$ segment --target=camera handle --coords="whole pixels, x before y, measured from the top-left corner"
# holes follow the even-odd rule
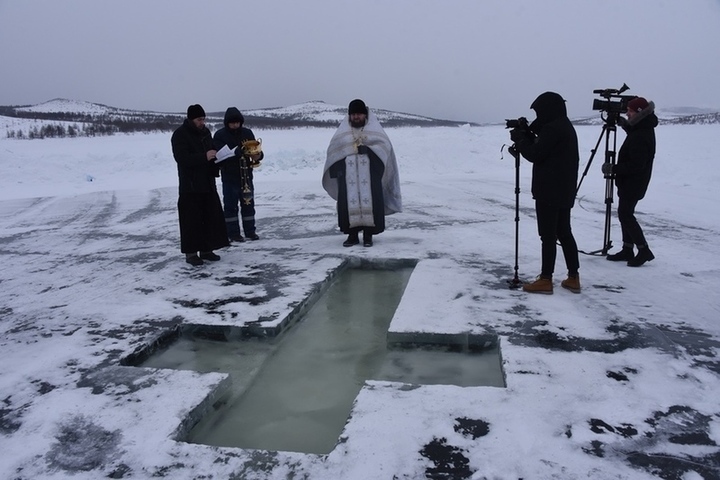
[[[518,272],[519,268],[518,264],[519,252],[519,223],[520,219],[519,214],[520,175],[520,154],[514,143],[513,145],[508,148],[508,152],[514,157],[515,161],[515,252],[514,277],[507,281],[510,289],[517,289],[522,285],[522,281],[519,279]]]
[[[610,121],[606,121],[594,149],[591,150],[591,155],[576,190],[576,197],[584,179],[589,169],[596,154],[601,141],[605,138],[605,163],[615,164],[617,127],[615,122]],[[605,175],[606,184],[605,189],[605,212],[604,227],[603,246],[601,249],[589,252],[579,251],[583,253],[590,255],[606,255],[612,247],[611,234],[611,221],[614,187],[614,177],[611,175]]]

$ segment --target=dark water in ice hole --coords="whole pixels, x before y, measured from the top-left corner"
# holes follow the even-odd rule
[[[387,350],[386,333],[411,273],[411,267],[397,270],[349,269],[339,275],[299,323],[275,341],[253,339],[234,342],[181,338],[167,349],[153,356],[141,366],[150,367],[222,372],[230,374],[232,386],[222,407],[205,416],[185,440],[192,443],[243,448],[326,454],[333,449],[348,417],[354,400],[367,379],[406,382],[404,383],[505,386],[497,348],[480,353],[451,353],[435,349],[409,350]]]

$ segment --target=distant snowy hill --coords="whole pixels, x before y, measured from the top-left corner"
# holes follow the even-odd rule
[[[279,119],[313,123],[330,123],[336,125],[343,119],[347,111],[347,107],[328,104],[322,101],[312,101],[285,107],[269,108],[244,111],[246,117]],[[450,126],[467,124],[470,122],[460,122],[441,120],[423,116],[374,108],[370,106],[383,125],[392,126],[397,124],[423,126]]]
[[[32,139],[53,137],[111,135],[117,133],[160,131],[173,131],[185,118],[185,112],[158,112],[123,109],[95,103],[58,98],[36,105],[14,106],[0,106],[0,138],[27,138]],[[322,128],[335,128],[346,114],[346,106],[333,105],[320,101],[310,101],[304,103],[283,107],[243,110],[247,125],[255,129],[281,129],[305,127]],[[476,125],[472,123],[443,120],[412,114],[379,109],[371,107],[385,127],[404,127],[409,126],[426,127]],[[720,124],[720,113],[705,109],[679,107],[670,109],[659,109],[657,113],[661,124]],[[595,115],[572,120],[575,125],[602,125],[601,111]],[[207,113],[211,130],[222,127],[224,111]]]
[[[64,122],[76,122],[99,123],[116,126],[117,131],[158,130],[175,128],[185,117],[185,112],[159,112],[122,109],[105,105],[82,101],[63,99],[54,99],[37,105],[21,106],[0,106],[0,116],[40,120],[52,120]],[[346,107],[328,104],[321,101],[311,101],[305,103],[284,107],[247,110],[242,110],[247,124],[255,128],[291,128],[307,126],[316,127],[335,127],[345,115]],[[388,127],[397,126],[456,126],[470,123],[435,119],[418,115],[402,113],[379,109],[373,109],[382,123]],[[207,111],[211,125],[217,126],[222,122],[224,111],[218,112]],[[0,120],[0,128],[4,124]]]
[[[68,113],[86,115],[101,115],[116,114],[122,111],[116,108],[100,104],[58,98],[40,104],[28,106],[15,107],[15,111],[29,114],[38,113]]]
[[[707,111],[707,109],[687,108],[682,109],[666,110],[660,110],[658,114],[661,124],[720,124],[720,112]]]
[[[51,137],[111,135],[115,133],[126,133],[142,131],[160,131],[169,130],[181,122],[183,115],[129,110],[88,102],[64,99],[54,99],[37,105],[17,106],[0,106],[0,129],[5,131],[5,137],[34,139]]]

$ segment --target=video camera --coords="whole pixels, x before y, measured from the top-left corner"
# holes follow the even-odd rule
[[[594,110],[607,112],[609,114],[616,117],[627,110],[627,105],[631,99],[636,97],[633,95],[620,95],[630,88],[624,83],[622,87],[618,89],[603,89],[593,90],[593,93],[599,95],[606,100],[594,99],[592,109]],[[611,99],[618,99],[614,101]]]
[[[511,129],[510,136],[513,142],[516,142],[523,138],[532,138],[534,135],[531,130],[528,121],[524,116],[517,119],[506,119],[506,129]],[[517,160],[519,154],[514,143],[508,150]]]
[[[506,119],[506,128],[511,129],[517,129],[523,131],[529,131],[529,125],[528,121],[525,117],[521,117],[517,119]]]

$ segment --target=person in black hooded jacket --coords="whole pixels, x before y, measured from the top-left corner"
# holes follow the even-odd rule
[[[219,197],[217,193],[215,179],[218,175],[218,168],[214,162],[216,153],[212,146],[212,134],[205,125],[205,112],[200,104],[188,106],[187,118],[181,126],[174,131],[171,140],[173,156],[177,164],[179,183],[179,193],[178,208],[181,244],[181,252],[185,253],[187,262],[194,266],[202,265],[204,260],[217,261],[221,258],[212,251],[229,245]]]
[[[541,240],[542,262],[540,275],[535,281],[524,285],[522,290],[532,293],[553,294],[553,284],[552,280],[557,252],[556,241],[561,244],[569,276],[561,282],[561,286],[575,293],[580,293],[579,264],[577,245],[571,230],[571,210],[574,205],[579,162],[578,140],[575,130],[567,115],[565,101],[560,95],[554,92],[545,92],[537,97],[530,107],[536,112],[537,118],[530,124],[529,129],[516,129],[511,132],[511,138],[515,144],[515,148],[522,156],[533,164],[531,192],[535,200],[538,231]]]
[[[235,107],[231,107],[226,110],[224,118],[224,128],[219,129],[214,135],[213,144],[215,149],[220,150],[226,146],[233,151],[233,155],[221,160],[220,166],[223,188],[223,203],[226,226],[230,240],[237,242],[243,242],[244,238],[241,233],[238,212],[241,217],[243,230],[246,237],[252,240],[259,240],[256,230],[253,173],[253,168],[257,167],[264,156],[264,152],[254,155],[246,155],[243,151],[242,142],[256,139],[251,129],[243,127],[244,118],[240,110]]]
[[[658,119],[654,112],[655,105],[642,97],[636,97],[627,103],[627,120],[621,117],[619,123],[627,135],[618,153],[618,159],[615,165],[609,162],[605,163],[602,168],[603,174],[614,176],[618,194],[618,217],[621,227],[623,245],[620,251],[605,257],[611,261],[626,261],[628,266],[636,267],[654,259],[654,255],[649,248],[642,229],[635,216],[635,209],[639,201],[644,198],[651,178],[653,163],[656,149],[655,128],[658,124]],[[638,246],[638,255],[634,255],[634,246]]]

